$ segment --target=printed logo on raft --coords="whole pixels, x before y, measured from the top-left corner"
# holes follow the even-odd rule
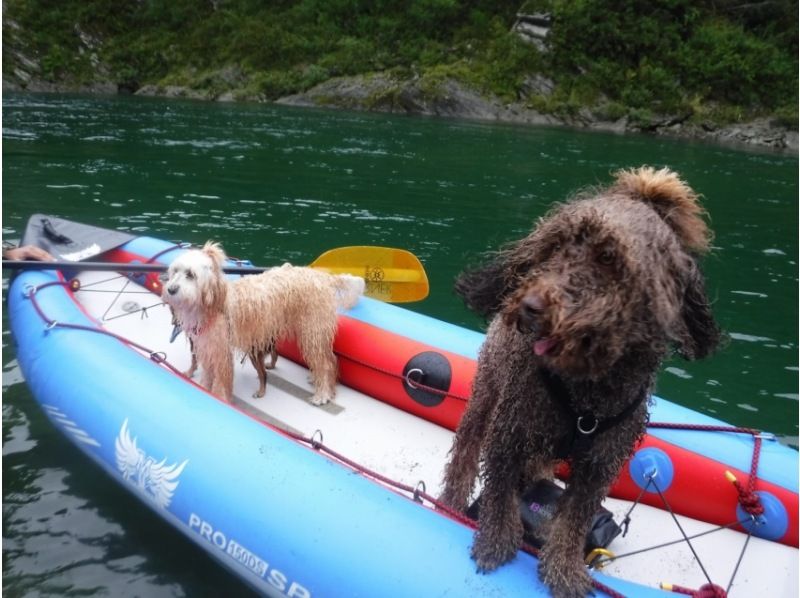
[[[311,598],[311,592],[303,586],[293,581],[289,583],[288,577],[278,569],[270,567],[268,563],[250,551],[233,539],[228,537],[221,531],[217,529],[194,513],[189,516],[189,527],[209,542],[260,577],[266,580],[270,585],[290,598]]]
[[[123,478],[135,486],[160,507],[166,509],[169,505],[179,484],[179,476],[189,461],[185,460],[180,464],[175,463],[168,465],[165,458],[157,462],[155,458],[147,454],[137,446],[137,437],[132,437],[128,427],[127,417],[122,424],[120,432],[115,441],[115,454],[117,467]]]

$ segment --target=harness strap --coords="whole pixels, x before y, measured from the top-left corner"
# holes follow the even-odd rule
[[[561,459],[582,454],[589,450],[596,436],[612,428],[633,414],[647,396],[646,387],[642,388],[637,397],[620,412],[614,415],[604,418],[599,418],[590,412],[577,413],[572,406],[571,394],[562,378],[549,370],[542,368],[540,372],[546,388],[553,402],[570,421],[574,422],[568,433],[559,444],[556,451],[556,457]]]

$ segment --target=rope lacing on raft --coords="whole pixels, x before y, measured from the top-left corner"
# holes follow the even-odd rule
[[[753,453],[751,461],[751,468],[747,486],[743,486],[735,478],[731,480],[738,493],[738,500],[745,512],[752,516],[757,517],[765,512],[759,496],[755,491],[762,439],[766,435],[757,429],[741,427],[661,422],[648,422],[647,428],[665,429],[708,431],[748,434],[752,435],[754,439]],[[404,375],[382,368],[359,359],[340,351],[335,351],[338,357],[343,358],[383,374],[403,381],[411,387],[444,397],[450,397],[467,403],[468,398],[437,388],[426,385],[410,376],[410,372]],[[420,378],[424,377],[424,372],[419,367],[412,371],[420,372]]]
[[[191,243],[176,243],[158,252],[149,258],[147,259],[145,263],[154,263],[158,258],[167,253],[174,250],[179,249],[187,249],[193,246]]]
[[[80,280],[74,279],[70,281],[51,281],[35,287],[28,287],[26,296],[30,300],[36,312],[45,323],[45,330],[49,332],[55,328],[78,330],[97,333],[114,338],[144,353],[154,362],[163,365],[178,375],[182,375],[180,371],[167,361],[165,353],[151,350],[138,343],[103,328],[78,324],[62,322],[49,318],[43,311],[36,298],[37,293],[45,288],[56,286],[67,287],[74,293],[81,289]]]
[[[686,535],[655,480],[655,475],[648,477],[647,483],[627,513],[622,524],[624,529],[623,536],[627,533],[627,528],[630,521],[630,514],[642,498],[648,487],[653,486],[681,532],[682,539],[658,545],[645,549],[615,556],[613,560],[685,541],[690,548],[707,581],[700,589],[694,590],[671,584],[662,584],[662,588],[690,595],[696,598],[725,598],[730,591],[753,533],[750,528],[746,528],[747,534],[739,556],[728,583],[726,590],[712,582],[699,557],[691,544],[692,539],[737,525],[744,527],[745,522],[757,523],[757,517],[765,512],[759,496],[755,490],[762,440],[766,437],[774,438],[755,429],[730,426],[657,422],[648,422],[648,428],[724,432],[731,433],[748,434],[753,437],[753,452],[747,486],[742,485],[729,471],[725,473],[736,489],[738,502],[749,517],[741,521],[736,521],[690,537]]]
[[[413,487],[392,479],[346,457],[323,444],[321,431],[317,431],[310,437],[284,430],[259,419],[255,419],[266,426],[329,456],[370,478],[409,495],[417,502],[425,501],[452,519],[472,529],[477,530],[477,522],[454,510],[426,492],[424,481]],[[727,432],[749,434],[754,437],[754,444],[750,475],[746,487],[735,479],[731,480],[737,490],[739,503],[753,520],[765,511],[755,490],[762,438],[766,437],[758,430],[740,427],[656,422],[648,422],[649,428]],[[51,281],[35,287],[28,287],[26,297],[31,300],[35,310],[45,324],[45,329],[63,328],[104,334],[139,350],[156,363],[164,366],[174,373],[195,384],[168,361],[165,353],[151,350],[131,340],[102,328],[56,321],[45,314],[36,299],[36,294],[42,289],[55,286],[67,287],[73,293],[82,290],[79,279],[68,281]],[[725,598],[730,590],[752,533],[749,531],[726,591],[712,582],[691,544],[691,539],[745,522],[738,521],[690,537],[686,535],[663,494],[652,477],[648,481],[648,485],[653,484],[667,509],[683,535],[681,540],[667,543],[643,550],[651,550],[684,541],[689,545],[708,582],[695,591],[678,585],[662,585],[665,589],[699,598]],[[403,380],[410,386],[466,402],[467,398],[426,385],[407,376],[388,371],[337,351],[339,356],[389,376]],[[622,594],[592,578],[593,587],[614,598],[625,598]],[[531,545],[523,544],[521,550],[537,558],[540,552]],[[627,527],[630,513],[640,500],[646,490],[647,485],[626,515],[623,524]],[[606,562],[642,552],[617,555]],[[138,311],[145,312],[150,307],[124,314],[129,315]],[[234,406],[241,413],[249,414]]]
[[[730,480],[737,490],[739,502],[745,512],[754,517],[758,517],[764,513],[764,508],[759,496],[755,491],[756,481],[762,443],[762,439],[766,437],[774,439],[774,436],[767,435],[756,429],[740,427],[694,424],[680,424],[657,422],[650,422],[647,427],[659,429],[674,429],[727,432],[745,434],[750,434],[753,438],[753,452],[751,460],[751,468],[749,473],[747,487],[743,486],[735,477]]]
[[[717,585],[709,583],[702,586],[698,589],[694,590],[677,585],[662,585],[662,589],[691,596],[694,598],[727,598],[727,591]]]
[[[380,367],[362,360],[339,350],[334,350],[334,352],[339,358],[343,358],[356,364],[396,379],[406,382],[410,387],[428,392],[445,398],[449,397],[466,403],[469,398],[449,391],[427,385],[411,377],[411,372],[418,372],[420,377],[424,376],[424,371],[419,368],[414,368],[404,375]]]

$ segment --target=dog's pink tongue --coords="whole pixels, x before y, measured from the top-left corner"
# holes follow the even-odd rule
[[[534,342],[534,352],[537,356],[541,356],[546,354],[556,344],[556,340],[552,337],[548,337]]]

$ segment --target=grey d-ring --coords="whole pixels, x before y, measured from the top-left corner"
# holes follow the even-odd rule
[[[582,421],[585,416],[578,416],[576,424],[577,428],[580,433],[586,435],[590,435],[594,433],[597,429],[599,424],[599,420],[592,416],[594,420],[594,425],[589,430],[585,430],[582,426]]]
[[[422,369],[418,368],[411,368],[406,374],[405,379],[407,384],[412,388],[416,388],[415,383],[420,383],[423,377],[424,377],[424,373]],[[413,380],[411,377],[412,374],[419,374],[419,379]]]

